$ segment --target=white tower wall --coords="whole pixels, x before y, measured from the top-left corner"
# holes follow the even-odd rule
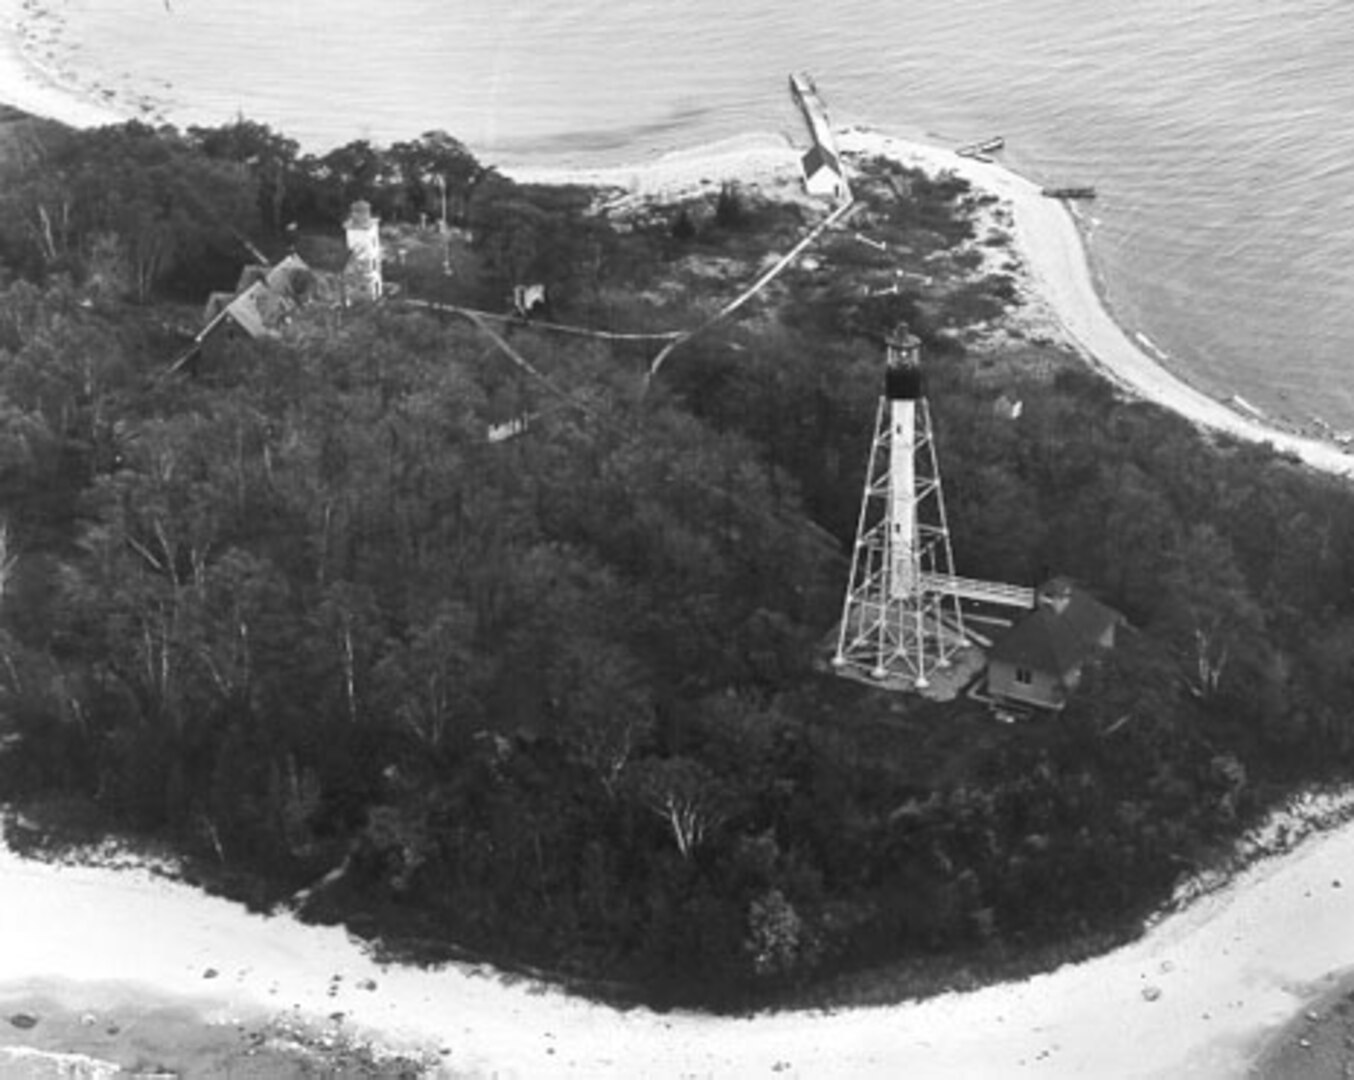
[[[348,256],[344,277],[350,296],[372,301],[380,299],[383,291],[382,265],[380,245],[379,220],[371,215],[369,206],[364,200],[353,203],[349,216],[344,224]]]
[[[916,487],[915,456],[909,449],[916,447],[916,403],[910,400],[889,401],[891,432],[889,463],[889,516],[891,540],[891,567],[890,596],[900,599],[916,589],[918,582],[917,552]]]

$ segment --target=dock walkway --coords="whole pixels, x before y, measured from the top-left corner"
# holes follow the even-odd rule
[[[1032,588],[1001,583],[990,582],[944,574],[924,573],[921,580],[927,590],[954,594],[963,599],[1000,606],[1033,609],[1035,605],[1035,594]]]
[[[789,79],[791,95],[800,108],[808,127],[813,146],[805,155],[802,164],[806,186],[811,194],[830,195],[844,203],[851,203],[852,197],[844,172],[827,109],[812,80],[807,74],[793,73]]]
[[[790,86],[792,95],[804,115],[813,142],[822,149],[831,153],[835,159],[839,157],[827,110],[811,78],[805,74],[797,73],[790,76]]]

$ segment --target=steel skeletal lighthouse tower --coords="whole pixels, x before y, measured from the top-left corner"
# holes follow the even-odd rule
[[[919,341],[900,325],[886,340],[886,368],[856,539],[833,665],[842,674],[862,675],[891,686],[925,689],[933,672],[948,667],[954,654],[967,645],[928,407],[923,388]]]

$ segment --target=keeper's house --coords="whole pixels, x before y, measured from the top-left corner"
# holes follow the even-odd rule
[[[1084,664],[1097,650],[1113,648],[1116,629],[1124,617],[1063,578],[1055,578],[1036,590],[1036,608],[1015,625],[988,651],[987,692],[994,700],[1060,711],[1079,682]]]
[[[209,297],[204,313],[205,324],[197,339],[204,346],[209,340],[224,341],[241,335],[254,339],[279,336],[283,327],[293,315],[316,291],[317,276],[298,255],[291,254],[270,268],[250,266],[244,269],[235,293],[214,293]]]

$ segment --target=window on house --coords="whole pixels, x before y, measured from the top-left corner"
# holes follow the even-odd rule
[[[1029,686],[1033,681],[1033,674],[1031,670],[1026,668],[1017,667],[1014,673],[1015,682]]]

